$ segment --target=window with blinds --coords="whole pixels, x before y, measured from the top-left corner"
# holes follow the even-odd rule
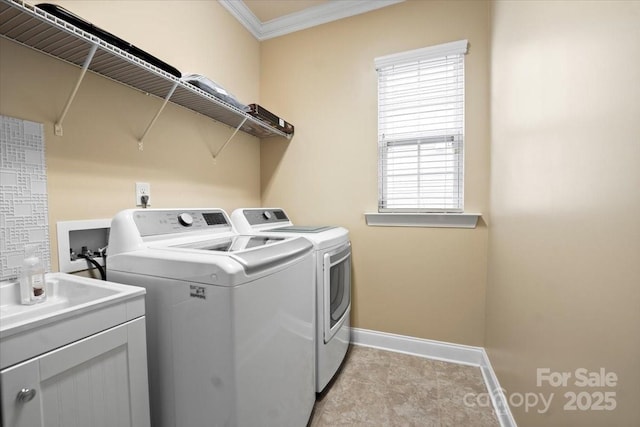
[[[375,63],[378,74],[378,115],[379,181],[379,212],[462,212],[464,205],[464,57],[467,50],[467,41],[465,40],[377,58]]]

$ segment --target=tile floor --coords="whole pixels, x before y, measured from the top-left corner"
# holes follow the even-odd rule
[[[462,400],[467,393],[487,393],[480,368],[444,362],[354,345],[350,348],[340,372],[324,392],[318,396],[308,427],[359,426],[383,426],[498,427],[499,423],[492,407],[468,407]]]

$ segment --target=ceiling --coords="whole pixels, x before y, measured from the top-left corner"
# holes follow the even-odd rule
[[[259,40],[264,40],[280,36],[336,20],[345,18],[401,2],[405,0],[218,0],[225,8]]]

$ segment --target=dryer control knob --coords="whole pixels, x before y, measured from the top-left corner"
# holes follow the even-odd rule
[[[191,226],[193,223],[193,218],[190,214],[186,213],[182,213],[178,215],[178,219],[180,223],[184,226]]]
[[[263,212],[263,216],[266,220],[270,220],[272,216],[271,213],[272,212],[266,211]]]

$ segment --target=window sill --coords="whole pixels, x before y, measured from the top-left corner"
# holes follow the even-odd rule
[[[393,227],[397,226],[406,227],[424,227],[447,228],[467,228],[469,229],[476,228],[478,220],[482,215],[481,213],[405,213],[395,212],[393,213],[364,213],[366,221],[368,226],[380,226]]]

